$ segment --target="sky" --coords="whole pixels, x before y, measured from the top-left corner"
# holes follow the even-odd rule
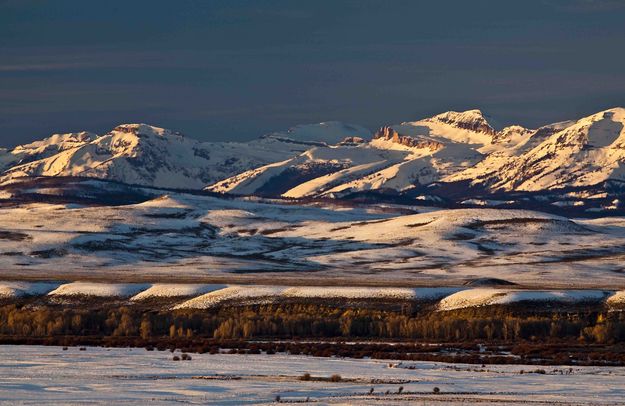
[[[427,117],[448,110],[482,109],[498,127],[515,123],[530,127],[575,118],[615,106],[625,106],[625,0],[549,0],[323,1],[232,0],[186,1],[71,1],[0,0],[0,145],[8,147],[58,133],[85,130],[103,133],[120,123],[142,122],[183,132],[192,138],[209,141],[243,141],[298,124],[335,120],[364,125],[369,128]]]

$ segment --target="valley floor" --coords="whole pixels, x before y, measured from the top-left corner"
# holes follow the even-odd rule
[[[442,210],[434,208],[379,205],[349,206],[322,206],[261,202],[172,193],[140,204],[95,207],[70,204],[32,204],[0,208],[0,264],[3,279],[124,281],[128,282],[235,283],[353,286],[458,286],[467,280],[496,277],[530,288],[567,288],[604,289],[625,288],[625,218],[572,219],[529,210],[471,209]]]
[[[545,367],[514,365],[485,366],[426,362],[386,361],[362,359],[322,358],[279,354],[271,355],[192,354],[191,361],[173,361],[170,351],[147,351],[143,349],[98,348],[90,347],[84,349],[34,346],[0,346],[0,404],[147,404],[272,404],[279,396],[282,403],[310,401],[319,404],[463,404],[477,402],[481,404],[588,405],[625,404],[625,368],[607,367]],[[340,375],[341,382],[328,382],[331,375]],[[299,378],[307,372],[312,380],[304,381]],[[434,395],[434,388],[439,388],[440,393]],[[404,393],[397,394],[401,386]]]

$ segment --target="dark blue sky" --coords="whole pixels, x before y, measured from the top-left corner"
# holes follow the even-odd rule
[[[576,117],[625,103],[625,0],[448,1],[233,1],[64,1],[0,0],[0,144],[7,146],[44,137],[51,133],[86,129],[99,132],[123,122],[144,122],[178,130],[202,140],[244,140],[300,123],[340,119],[374,128],[384,124],[416,119],[450,109],[481,108],[501,124],[519,123],[529,126]]]

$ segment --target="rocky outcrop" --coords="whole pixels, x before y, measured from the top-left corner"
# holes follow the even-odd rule
[[[355,136],[351,136],[343,139],[338,145],[343,146],[356,146],[362,144],[366,142],[364,138]]]
[[[516,125],[506,127],[492,136],[492,141],[493,144],[505,143],[515,138],[522,137],[528,137],[535,131]]]
[[[392,128],[390,127],[383,127],[374,134],[374,139],[382,139],[386,140],[412,148],[421,149],[428,149],[435,151],[443,148],[443,144],[437,141],[436,141],[422,137],[417,137],[402,135]]]
[[[182,138],[184,137],[182,133],[148,125],[146,124],[121,124],[113,129],[111,133],[130,134],[134,135],[138,137],[147,136],[157,136],[166,137],[168,136]]]

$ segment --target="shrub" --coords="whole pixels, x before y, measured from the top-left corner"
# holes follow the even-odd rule
[[[341,382],[342,380],[342,379],[341,375],[337,374],[335,374],[331,376],[330,379],[331,382]]]
[[[438,394],[440,393],[440,388],[436,387],[433,388],[433,393]]]
[[[401,385],[398,389],[398,394],[401,394],[403,391],[404,387],[402,386]]]
[[[173,356],[172,360],[175,361],[180,361],[180,357],[176,355],[174,356]]]
[[[300,378],[301,381],[310,381],[311,379],[311,375],[308,373],[304,373]]]

